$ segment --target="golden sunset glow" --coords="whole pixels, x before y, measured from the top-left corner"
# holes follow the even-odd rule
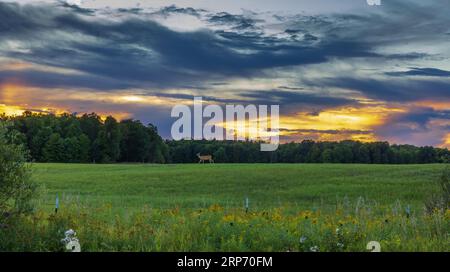
[[[377,138],[372,131],[374,127],[384,124],[390,115],[406,112],[405,109],[394,107],[383,107],[379,106],[373,107],[369,106],[360,108],[348,107],[326,110],[316,115],[308,113],[301,112],[293,116],[282,116],[280,122],[280,126],[287,130],[281,134],[288,135],[298,135],[305,139],[309,138],[324,141],[335,141],[349,139],[363,141],[375,141]]]
[[[2,101],[2,103],[9,104],[14,104],[20,102],[15,98],[17,98],[17,94],[21,92],[21,88],[20,85],[10,83],[6,83],[4,84],[0,84],[0,101]]]
[[[192,99],[188,100],[177,99],[167,98],[162,98],[157,96],[147,95],[131,95],[124,93],[119,92],[116,94],[95,94],[100,96],[103,101],[108,101],[115,104],[139,104],[151,106],[153,105],[160,106],[174,106],[179,104],[183,104],[188,105],[193,103]]]
[[[94,92],[85,90],[75,90],[53,89],[48,90],[19,84],[9,84],[0,85],[0,99],[4,104],[13,105],[29,108],[37,107],[38,108],[46,107],[64,111],[77,110],[75,109],[62,109],[59,105],[66,101],[77,101],[81,103],[84,101],[103,103],[108,103],[112,105],[123,104],[129,104],[133,105],[140,104],[148,106],[172,106],[183,103],[187,104],[192,103],[192,100],[186,100],[167,98],[161,98],[157,96],[145,95],[137,95],[129,94],[130,91],[125,92],[121,91],[111,92],[106,92],[98,91]],[[42,104],[40,101],[46,102]]]
[[[221,127],[225,131],[226,135],[231,136],[235,136],[240,139],[259,140],[263,140],[269,137],[274,136],[278,136],[282,135],[278,132],[268,130],[267,127],[270,127],[270,118],[266,118],[262,119],[254,119],[243,121],[229,121],[219,122],[215,124],[217,127]]]
[[[373,131],[377,126],[385,124],[391,116],[407,112],[409,108],[396,105],[389,105],[368,99],[368,103],[362,103],[362,107],[345,107],[326,109],[316,114],[301,111],[295,114],[280,116],[280,132],[270,132],[257,126],[264,121],[270,125],[270,120],[250,120],[243,122],[236,122],[236,127],[233,134],[246,139],[265,139],[270,136],[278,135],[281,137],[285,136],[288,141],[311,139],[321,141],[338,141],[347,139],[367,142],[380,140]],[[53,92],[56,90],[46,90],[38,88],[34,88],[18,84],[2,84],[0,88],[1,101],[8,104],[0,104],[0,111],[8,115],[21,115],[26,109],[35,112],[60,114],[66,112],[77,112],[78,115],[90,112],[73,108],[70,103],[65,106],[61,106],[67,101],[77,101],[77,103],[90,102],[100,103],[112,108],[121,105],[135,106],[140,105],[145,107],[158,106],[168,108],[178,104],[192,105],[193,100],[169,98],[146,95],[134,94],[130,91],[124,92],[92,92],[69,90],[62,92]],[[133,118],[133,113],[116,109],[108,110],[99,109],[95,111],[104,119],[110,114],[119,120]],[[439,126],[450,125],[450,120],[442,119],[431,119],[430,125]],[[422,102],[426,105],[437,108],[446,106],[446,102]],[[224,128],[227,134],[232,133],[225,128],[232,128],[231,124],[224,122],[220,122],[215,125]],[[450,133],[444,139],[443,146],[448,147],[450,143]],[[415,123],[403,125],[415,128]],[[204,100],[204,106],[210,103]],[[44,96],[45,100],[40,99]]]
[[[448,133],[445,138],[442,147],[449,148],[450,148],[450,133]]]
[[[9,62],[5,65],[0,66],[0,72],[1,70],[18,71],[32,68],[33,66],[34,65],[24,62]]]
[[[19,107],[15,106],[8,106],[4,104],[0,104],[0,114],[4,114],[7,116],[17,116],[22,114],[25,110]]]
[[[383,124],[387,117],[391,114],[402,112],[406,110],[399,108],[373,107],[354,108],[350,106],[346,108],[341,108],[325,110],[316,115],[307,113],[301,112],[294,116],[290,116],[282,117],[281,122],[281,127],[292,129],[300,128],[304,129],[327,130],[368,130],[375,126]]]
[[[71,113],[71,111],[64,110],[60,109],[45,108],[37,109],[27,109],[16,106],[8,106],[0,103],[0,114],[4,114],[7,116],[18,116],[22,115],[25,111],[29,111],[33,113],[47,114],[51,114],[60,115],[66,113]],[[127,119],[132,118],[132,114],[125,112],[96,112],[102,120],[106,120],[107,116],[114,116],[118,121]],[[76,116],[80,116],[84,113],[77,113]]]
[[[291,116],[280,116],[280,126],[281,130],[277,133],[261,129],[258,125],[265,122],[270,126],[270,116],[265,120],[253,120],[229,122],[220,122],[216,124],[217,126],[230,129],[235,125],[233,132],[238,136],[245,138],[254,139],[276,135],[283,136],[288,136],[291,140],[300,139],[310,139],[322,141],[338,141],[347,139],[367,142],[379,140],[373,131],[376,126],[383,125],[391,115],[402,113],[407,111],[399,107],[375,106],[368,106],[360,108],[348,107],[326,110],[316,115],[305,112],[300,112]]]
[[[316,114],[299,110],[296,114],[280,116],[280,132],[270,132],[257,126],[259,120],[250,120],[245,122],[237,123],[234,132],[230,132],[231,124],[220,122],[215,125],[223,128],[228,134],[232,133],[240,138],[256,140],[278,135],[288,141],[299,141],[307,139],[322,141],[339,141],[348,139],[367,142],[380,140],[374,131],[376,127],[386,124],[392,116],[408,112],[408,107],[404,105],[389,104],[369,99],[362,99],[359,107],[341,107],[325,109]],[[128,110],[137,107],[159,107],[169,109],[176,105],[193,105],[193,99],[185,99],[144,95],[138,90],[116,91],[112,92],[76,90],[49,90],[32,87],[17,83],[0,84],[0,111],[8,115],[20,115],[26,110],[34,112],[60,114],[66,112],[75,112],[79,115],[93,111],[82,108],[83,103],[94,103],[101,106],[94,111],[103,119],[110,115],[119,120],[133,118],[133,112]],[[416,103],[416,106],[425,106],[437,109],[444,109],[448,106],[447,102],[439,102],[425,101]],[[429,122],[429,126],[441,127],[450,125],[450,120],[433,118]],[[442,146],[448,147],[450,143],[450,134],[443,139]],[[418,130],[417,124],[404,122],[403,126]],[[214,102],[205,99],[203,106]],[[181,90],[173,90],[174,93]]]

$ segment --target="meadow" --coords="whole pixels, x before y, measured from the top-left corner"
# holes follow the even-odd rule
[[[4,249],[22,251],[60,251],[64,231],[71,228],[77,231],[84,251],[366,251],[366,244],[373,240],[380,242],[384,251],[449,251],[450,211],[425,214],[424,203],[431,194],[438,191],[437,181],[446,165],[371,165],[341,164],[217,164],[164,165],[130,164],[95,165],[69,164],[34,164],[33,176],[41,185],[41,196],[37,201],[38,210],[34,215],[17,219],[21,227],[14,230],[5,230],[0,238],[0,244]],[[55,198],[58,194],[60,205],[58,213],[54,214]],[[8,235],[19,237],[20,242],[7,239]]]
[[[445,165],[365,165],[343,164],[225,164],[205,165],[191,164],[169,165],[134,164],[88,165],[78,164],[35,164],[33,176],[45,189],[41,205],[51,211],[54,206],[55,194],[59,195],[62,205],[69,202],[76,202],[96,206],[109,204],[118,212],[128,212],[139,209],[145,205],[154,208],[204,208],[216,204],[226,207],[243,207],[245,198],[249,197],[249,206],[256,209],[286,206],[300,209],[329,208],[345,198],[355,202],[360,197],[381,205],[389,205],[399,201],[404,204],[419,208],[427,196],[435,189],[435,184]]]

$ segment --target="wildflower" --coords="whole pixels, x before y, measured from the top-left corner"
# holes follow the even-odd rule
[[[66,249],[72,252],[79,252],[81,251],[79,241],[76,237],[76,233],[74,230],[70,229],[65,232],[65,238],[60,241],[64,244],[65,244]]]
[[[336,234],[339,234],[337,235],[341,234],[341,232],[340,228],[336,228],[336,231],[335,229]]]
[[[300,238],[300,243],[304,244],[303,243],[307,240],[307,237],[303,236]]]
[[[281,221],[282,220],[282,216],[278,213],[275,213],[272,217],[273,221]]]
[[[313,252],[319,252],[319,247],[318,246],[314,246],[310,248],[310,251]]]
[[[208,208],[209,211],[214,212],[218,212],[223,210],[223,209],[220,205],[216,204],[212,205]]]
[[[339,248],[343,248],[344,246],[344,244],[342,243],[337,243],[337,247]]]
[[[65,234],[66,237],[71,237],[76,236],[76,232],[74,230],[70,229],[66,231]]]
[[[232,215],[226,215],[223,217],[223,221],[228,222],[233,222],[234,220],[234,216]]]

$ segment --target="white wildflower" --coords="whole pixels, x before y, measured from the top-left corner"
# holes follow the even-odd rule
[[[310,251],[313,252],[319,252],[319,247],[318,246],[314,246],[310,248]]]

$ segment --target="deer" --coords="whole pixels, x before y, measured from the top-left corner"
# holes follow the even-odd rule
[[[212,155],[207,155],[203,156],[199,154],[201,153],[198,153],[196,154],[199,159],[199,163],[204,163],[205,161],[209,161],[209,163],[214,163],[214,161],[212,157]]]

